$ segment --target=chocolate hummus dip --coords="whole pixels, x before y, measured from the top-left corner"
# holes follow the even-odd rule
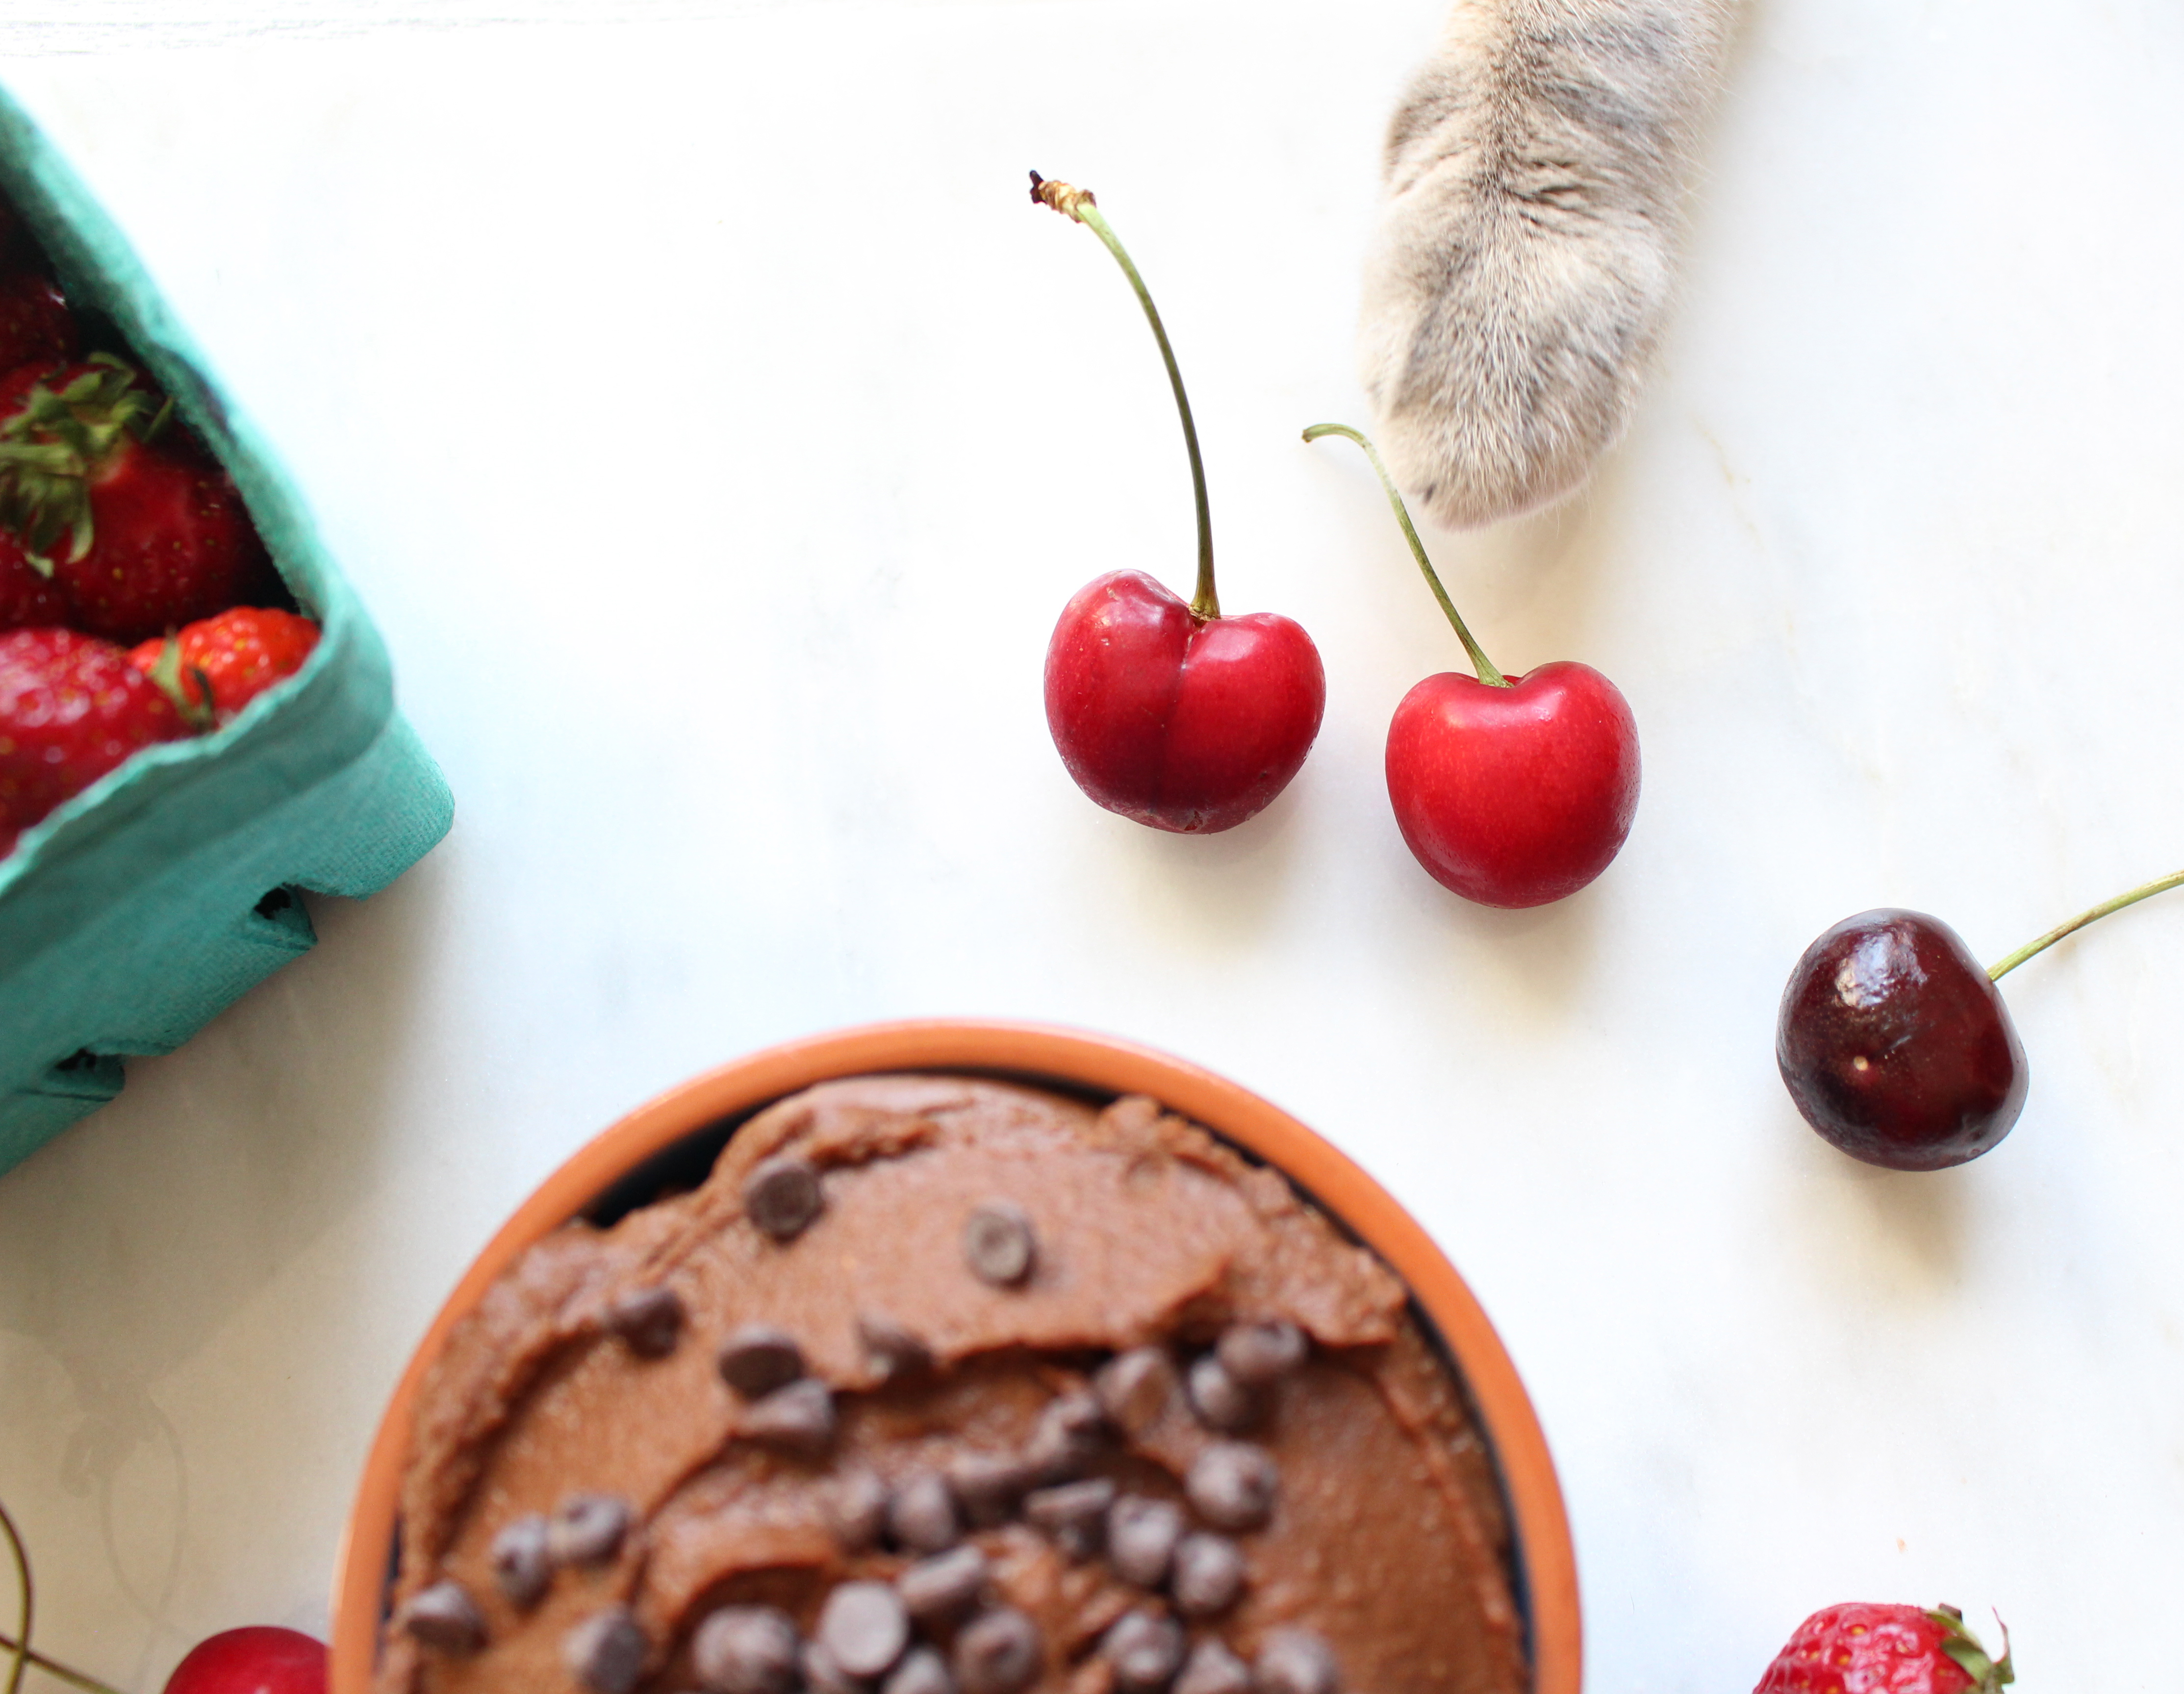
[[[1506,1524],[1488,1457],[1394,1276],[1267,1171],[1142,1096],[1095,1106],[1019,1086],[950,1078],[883,1075],[827,1084],[773,1106],[737,1130],[705,1184],[599,1228],[575,1223],[530,1248],[456,1329],[423,1386],[401,1504],[401,1558],[376,1673],[376,1694],[1518,1694],[1529,1681],[1506,1570]]]

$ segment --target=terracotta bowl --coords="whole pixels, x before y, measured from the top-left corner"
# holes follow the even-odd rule
[[[367,1694],[390,1565],[401,1476],[418,1385],[453,1325],[523,1250],[690,1140],[816,1082],[861,1074],[914,1070],[984,1073],[1100,1095],[1148,1094],[1279,1169],[1373,1248],[1403,1278],[1452,1355],[1498,1465],[1513,1529],[1519,1602],[1528,1618],[1535,1694],[1580,1694],[1581,1628],[1574,1554],[1557,1479],[1538,1420],[1509,1357],[1471,1291],[1423,1229],[1357,1166],[1301,1123],[1233,1083],[1164,1054],[1106,1036],[1041,1026],[972,1020],[921,1020],[855,1028],[781,1045],[720,1067],[644,1105],[582,1147],[529,1197],[472,1264],[438,1314],[398,1385],[369,1454],[336,1568],[331,1694]]]

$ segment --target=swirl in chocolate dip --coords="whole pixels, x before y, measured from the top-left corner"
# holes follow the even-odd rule
[[[386,1694],[1518,1694],[1529,1681],[1506,1568],[1507,1526],[1488,1457],[1394,1276],[1267,1171],[1142,1096],[1094,1106],[1024,1087],[955,1078],[886,1075],[826,1084],[775,1105],[738,1128],[702,1187],[634,1211],[606,1229],[571,1223],[526,1251],[455,1329],[423,1386],[402,1499],[402,1556],[376,1680]]]

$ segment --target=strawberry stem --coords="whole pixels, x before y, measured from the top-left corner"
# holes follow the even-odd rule
[[[2151,896],[2184,884],[2184,869],[2142,885],[2082,912],[2018,950],[1989,968],[1987,974],[1992,981],[1997,981],[2006,973],[2075,931],[2099,919]]]
[[[91,1694],[120,1694],[109,1686],[34,1651],[28,1645],[32,1621],[34,1590],[27,1552],[20,1535],[3,1505],[0,1507],[0,1533],[4,1533],[16,1569],[21,1596],[15,1640],[0,1633],[0,1650],[13,1653],[15,1658],[6,1684],[6,1694],[20,1694],[27,1668],[32,1665]]]
[[[1215,582],[1208,493],[1193,416],[1178,367],[1164,326],[1147,288],[1123,246],[1097,208],[1092,193],[1061,181],[1045,180],[1035,170],[1030,173],[1033,199],[1087,226],[1099,237],[1123,269],[1150,323],[1170,379],[1183,427],[1193,481],[1198,544],[1197,580],[1190,611],[1201,622],[1219,617],[1220,612]]]
[[[1305,428],[1302,437],[1307,443],[1332,434],[1353,441],[1362,449],[1379,479],[1414,556],[1431,590],[1470,658],[1479,682],[1496,688],[1513,686],[1485,655],[1459,615],[1429,559],[1405,504],[1374,447],[1367,437],[1350,426],[1326,422]]]

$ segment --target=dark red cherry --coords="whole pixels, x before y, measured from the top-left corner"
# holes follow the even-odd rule
[[[1778,1019],[1777,1057],[1782,1077],[1802,1114],[1825,1139],[1858,1160],[1896,1169],[1930,1171],[1963,1163],[1990,1150],[2007,1134],[2022,1108],[2029,1083],[2025,1053],[1997,989],[1953,930],[1936,918],[1908,910],[1880,909],[1859,914],[1830,928],[1807,949],[1786,986]]]

